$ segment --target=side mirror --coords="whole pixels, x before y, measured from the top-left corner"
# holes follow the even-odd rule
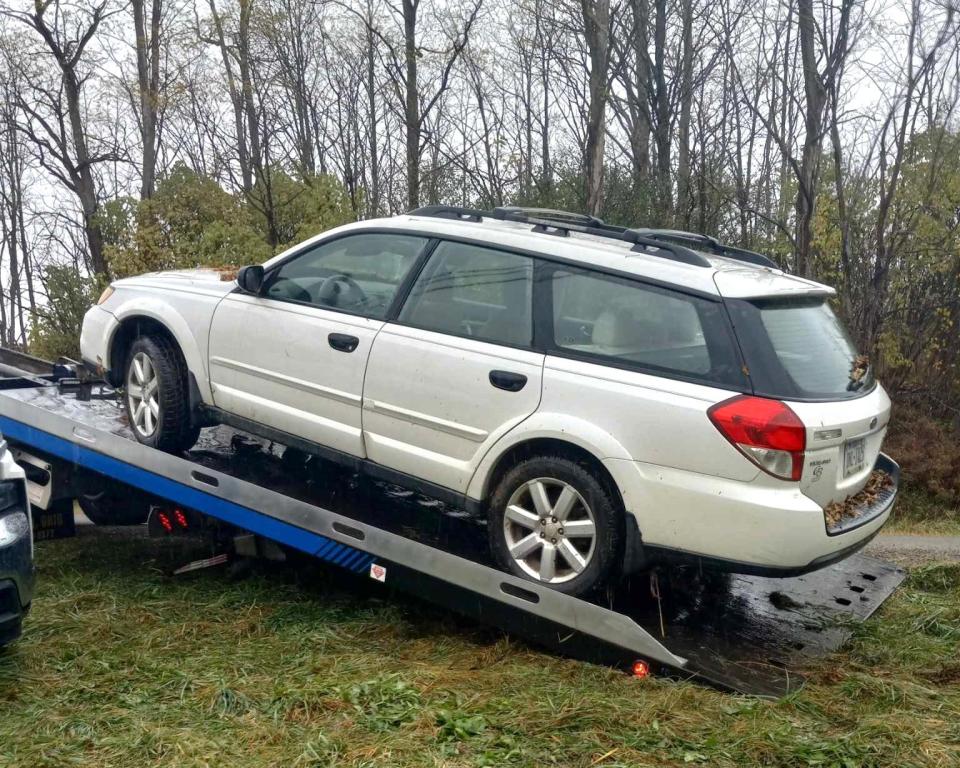
[[[240,288],[246,292],[257,295],[259,294],[263,285],[264,275],[264,269],[262,265],[250,265],[240,269],[237,276],[237,281]]]

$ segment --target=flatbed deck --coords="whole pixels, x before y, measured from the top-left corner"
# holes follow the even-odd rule
[[[486,555],[485,522],[460,509],[369,478],[357,476],[303,453],[225,426],[205,428],[195,449],[177,457],[138,444],[129,430],[120,402],[105,386],[87,401],[31,375],[20,381],[7,378],[0,389],[0,431],[11,442],[33,452],[55,458],[192,509],[362,575],[383,579],[385,588],[394,587],[497,626],[563,655],[629,669],[635,660],[644,660],[656,671],[746,693],[778,697],[798,688],[805,667],[840,647],[852,634],[854,623],[867,620],[904,578],[904,571],[890,564],[859,554],[818,572],[788,579],[717,575],[685,568],[661,578],[663,601],[651,599],[649,577],[635,577],[595,602],[574,598],[495,569]]]

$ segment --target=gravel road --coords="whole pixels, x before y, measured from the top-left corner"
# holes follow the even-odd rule
[[[893,535],[879,535],[864,551],[871,556],[892,561],[904,567],[916,566],[934,562],[960,562],[960,536]]]

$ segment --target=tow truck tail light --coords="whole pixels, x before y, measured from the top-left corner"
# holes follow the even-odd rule
[[[168,533],[172,533],[173,527],[171,520],[166,512],[161,511],[157,513],[157,518],[165,531]]]
[[[648,663],[643,660],[636,660],[631,667],[631,673],[633,677],[640,679],[646,678],[650,676],[650,668]]]
[[[775,400],[744,395],[740,395],[712,406],[708,411],[708,417],[726,439],[750,460],[767,473],[784,480],[799,481],[802,473],[806,438],[806,428],[799,418],[785,403]]]

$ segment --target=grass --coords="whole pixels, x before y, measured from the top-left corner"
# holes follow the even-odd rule
[[[451,616],[411,599],[384,599],[372,584],[328,571],[286,566],[232,581],[222,569],[172,581],[163,571],[185,555],[175,542],[151,541],[88,530],[81,538],[39,545],[40,586],[24,639],[0,654],[0,764],[6,768],[58,766],[258,766],[542,766],[765,765],[788,766],[954,766],[960,757],[960,565],[919,569],[873,620],[859,629],[849,649],[813,668],[803,690],[777,703],[729,695],[692,684],[659,679],[638,681],[614,671],[542,654],[497,632]]]
[[[899,494],[893,514],[884,529],[887,533],[960,536],[960,505],[947,502],[915,484],[905,482],[900,485]]]

